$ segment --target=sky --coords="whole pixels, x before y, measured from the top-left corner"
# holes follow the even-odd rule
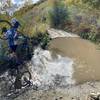
[[[21,1],[25,1],[23,0],[13,0],[11,1],[15,4],[19,4],[24,3]],[[34,4],[35,3],[40,0],[32,0]]]

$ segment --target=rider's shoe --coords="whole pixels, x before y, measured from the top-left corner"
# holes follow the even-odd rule
[[[16,89],[15,91],[16,93],[20,92],[21,89]]]

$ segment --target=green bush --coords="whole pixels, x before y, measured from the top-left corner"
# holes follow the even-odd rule
[[[48,46],[51,39],[50,38],[47,32],[44,33],[38,32],[37,35],[32,38],[32,42],[33,46],[38,46],[38,45],[43,49],[47,49]]]
[[[96,39],[96,34],[94,33],[81,33],[79,34],[81,38],[82,37],[84,39],[85,39],[89,40],[93,42],[97,42]]]
[[[61,28],[61,26],[63,26],[69,18],[67,8],[61,1],[55,0],[54,4],[52,8],[49,12],[50,22],[51,27],[57,28]]]
[[[100,0],[81,0],[85,3],[86,3],[95,8],[100,8]]]

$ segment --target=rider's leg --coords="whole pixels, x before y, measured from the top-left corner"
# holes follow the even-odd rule
[[[16,64],[20,65],[21,64],[20,60],[17,55],[16,51],[17,47],[17,45],[12,45],[14,46],[10,46],[11,53],[10,56],[11,60],[13,58],[16,62]]]
[[[11,59],[13,57],[17,58],[16,50],[17,46],[18,45],[11,45],[10,48],[11,54],[10,55]]]

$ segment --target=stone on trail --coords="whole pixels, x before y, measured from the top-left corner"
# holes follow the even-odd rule
[[[100,100],[100,93],[90,93],[90,94],[87,99],[88,100]]]

